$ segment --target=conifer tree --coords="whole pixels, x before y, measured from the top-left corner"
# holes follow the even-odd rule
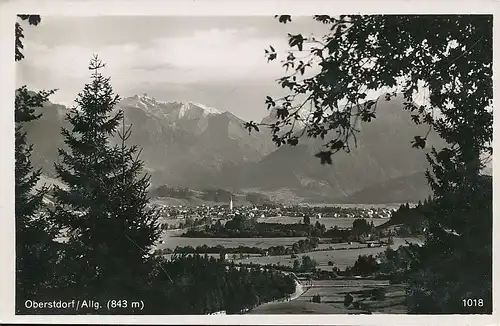
[[[66,117],[73,127],[71,131],[63,128],[62,133],[69,150],[60,149],[61,164],[56,164],[56,172],[68,189],[57,188],[55,192],[56,207],[52,214],[53,218],[62,226],[68,229],[70,235],[66,255],[66,282],[74,285],[71,291],[92,296],[109,298],[120,295],[140,296],[139,290],[144,287],[148,274],[148,254],[160,234],[161,230],[156,223],[159,216],[156,210],[149,208],[148,190],[150,177],[142,174],[143,163],[139,158],[140,152],[137,146],[128,147],[125,143],[131,133],[130,128],[125,126],[123,110],[116,112],[114,108],[120,100],[119,96],[114,94],[109,78],[103,77],[99,70],[105,66],[96,55],[91,61],[89,68],[92,72],[92,82],[86,85],[75,101],[78,105],[70,111]],[[121,144],[112,146],[111,139],[117,134]],[[123,130],[118,131],[121,121]]]
[[[26,133],[23,129],[24,125],[38,119],[42,114],[36,114],[35,109],[43,107],[44,102],[48,101],[48,97],[53,94],[56,90],[35,92],[29,91],[25,85],[16,90],[15,99],[15,217],[16,243],[16,311],[21,313],[24,300],[39,298],[52,284],[52,266],[56,256],[56,247],[53,240],[57,231],[42,212],[44,196],[48,190],[45,186],[37,190],[35,186],[40,180],[41,171],[34,169],[31,160],[33,146],[27,143]],[[23,60],[22,47],[23,30],[20,23],[16,22],[16,28],[15,61]],[[41,20],[39,15],[19,15],[20,20],[28,20],[30,25],[37,25]]]
[[[143,174],[143,162],[139,158],[141,151],[136,145],[129,147],[125,144],[131,134],[131,125],[126,127],[123,117],[121,130],[118,134],[121,144],[114,147],[115,163],[116,164],[112,181],[113,186],[110,206],[111,212],[110,218],[115,220],[114,225],[108,231],[108,236],[121,244],[110,258],[108,273],[112,275],[121,275],[121,283],[114,282],[108,285],[114,292],[123,290],[128,286],[129,293],[143,286],[143,278],[149,272],[145,263],[149,257],[149,253],[153,246],[160,236],[161,230],[157,223],[159,216],[158,211],[153,208],[148,207],[149,202],[148,191],[151,176]],[[125,279],[127,283],[123,284]]]
[[[123,243],[111,238],[108,234],[120,226],[113,217],[112,206],[114,193],[113,174],[116,164],[116,156],[108,140],[116,130],[123,116],[122,112],[112,113],[114,107],[119,101],[118,95],[114,95],[109,78],[103,77],[99,70],[105,66],[95,55],[90,61],[91,83],[85,85],[83,91],[79,93],[75,101],[77,105],[67,113],[66,120],[73,126],[71,130],[62,127],[62,135],[69,150],[59,149],[61,164],[54,164],[57,175],[68,188],[54,187],[55,209],[50,213],[53,219],[68,231],[68,247],[65,253],[66,268],[65,275],[69,291],[83,295],[98,295],[96,291],[103,288],[109,275],[104,275],[104,271],[109,269],[110,258]],[[71,287],[70,283],[77,287]]]
[[[43,206],[43,198],[47,191],[46,187],[36,190],[35,187],[40,178],[41,170],[35,170],[31,162],[32,145],[27,144],[26,134],[23,130],[23,125],[39,118],[40,115],[35,114],[35,107],[41,107],[54,91],[44,91],[37,93],[29,92],[24,85],[17,90],[15,101],[15,214],[16,240],[16,292],[17,302],[21,307],[23,298],[34,297],[50,284],[51,274],[51,265],[50,261],[54,259],[54,251],[55,247],[53,241],[56,231],[41,210]]]

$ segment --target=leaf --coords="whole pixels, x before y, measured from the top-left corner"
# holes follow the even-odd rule
[[[287,142],[288,142],[288,144],[292,146],[296,146],[298,143],[298,138],[296,137],[292,137],[294,138],[289,138]]]
[[[278,18],[278,21],[281,23],[286,24],[287,22],[291,22],[291,15],[275,15],[275,18]]]
[[[420,116],[416,114],[412,114],[411,117],[411,118],[415,124],[421,124],[420,117]]]
[[[375,103],[377,103],[373,100],[368,100],[370,101],[367,101],[365,105],[366,105],[367,109],[370,110],[372,106],[374,106]]]
[[[327,164],[332,164],[332,158],[331,160],[332,153],[329,151],[322,151],[314,155],[319,158],[322,165]]]
[[[372,122],[370,121],[374,118],[376,118],[376,116],[374,112],[364,111],[361,113],[361,117],[362,121],[367,122]]]
[[[283,108],[278,108],[276,111],[277,118],[280,119],[284,119],[289,115],[289,111],[287,109]]]
[[[249,132],[250,134],[253,128],[254,129],[255,129],[258,133],[259,129],[256,124],[252,121],[249,122],[245,122],[244,124],[244,128],[248,130]]]
[[[330,146],[331,149],[334,150],[339,150],[343,148],[344,144],[345,143],[341,140],[337,139],[338,140],[333,141]]]
[[[301,34],[293,35],[289,34],[289,46],[291,47],[298,46],[296,47],[300,50],[298,51],[302,51],[303,47],[304,38],[303,37]]]
[[[413,141],[412,142],[412,146],[413,148],[417,148],[424,149],[426,145],[426,139],[420,136],[415,136]]]
[[[268,62],[269,62],[277,58],[277,54],[275,53],[270,53],[268,56]]]

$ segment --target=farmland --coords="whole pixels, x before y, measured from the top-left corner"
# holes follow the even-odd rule
[[[317,268],[324,270],[332,270],[333,266],[338,267],[343,270],[348,266],[352,266],[357,259],[359,255],[373,255],[378,253],[384,251],[386,247],[370,248],[364,247],[366,248],[343,250],[315,251],[302,254],[298,254],[297,257],[292,259],[290,255],[270,256],[260,256],[254,255],[249,258],[245,259],[244,263],[253,263],[262,265],[271,264],[279,264],[285,266],[293,266],[293,261],[298,258],[300,261],[302,256],[309,256],[318,263]],[[332,261],[334,265],[328,267],[328,261]]]
[[[164,244],[160,244],[157,248],[161,249],[168,248],[173,249],[178,246],[191,246],[195,247],[204,245],[211,246],[215,246],[220,245],[224,247],[233,247],[244,246],[264,248],[281,245],[286,246],[290,246],[294,243],[304,238],[297,237],[283,238],[187,238],[176,236],[180,233],[177,231],[166,231],[163,236]]]
[[[354,220],[353,218],[345,218],[341,217],[335,218],[323,218],[319,219],[315,217],[311,217],[311,222],[313,225],[317,221],[322,224],[324,224],[327,229],[336,226],[340,228],[351,228]],[[259,218],[257,222],[273,223],[290,224],[301,223],[304,219],[301,217],[267,217],[263,218]],[[377,218],[364,218],[369,223],[373,222],[375,226],[377,226],[387,222],[387,219]]]
[[[263,304],[253,309],[250,313],[259,314],[277,314],[286,313],[305,314],[309,313],[324,314],[394,313],[406,313],[405,294],[405,286],[400,284],[389,284],[389,280],[357,279],[339,279],[301,281],[304,291],[297,299],[286,302],[280,301]],[[293,267],[296,260],[301,261],[303,257],[308,256],[317,263],[316,270],[331,271],[335,268],[343,271],[348,267],[352,267],[360,255],[376,255],[386,250],[388,246],[376,244],[373,248],[366,243],[354,241],[338,243],[328,243],[329,238],[320,238],[320,242],[314,250],[300,253],[283,255],[273,255],[234,253],[226,257],[227,261],[232,261],[236,263],[264,265],[277,265]],[[235,248],[241,246],[267,249],[272,246],[282,246],[291,248],[293,244],[307,238],[299,237],[245,238],[213,238],[179,237],[183,230],[168,230],[163,233],[163,243],[159,245],[158,249],[182,247],[190,246],[194,248],[205,245],[209,247],[221,246],[225,248]],[[329,228],[336,226],[342,229],[352,228],[355,218],[319,218],[311,217],[311,224],[318,222]],[[270,223],[291,224],[301,223],[304,217],[266,217],[258,218],[258,222]],[[417,238],[407,238],[392,236],[393,244],[389,246],[394,249],[408,242],[422,244],[421,240]],[[344,307],[344,296],[349,293],[352,295],[357,306]],[[367,222],[376,226],[385,223],[388,219],[376,218],[366,218]],[[184,220],[178,219],[168,219],[166,223],[175,225]],[[372,291],[384,291],[382,297],[374,297]],[[313,302],[313,296],[320,296],[321,303]],[[207,256],[219,257],[219,254],[212,253]],[[387,241],[387,238],[382,238],[381,241]],[[167,259],[173,255],[166,255]]]
[[[362,279],[363,280],[312,280],[312,286],[303,281],[305,290],[302,295],[293,301],[285,302],[280,302],[264,304],[252,310],[251,314],[340,314],[363,313],[406,313],[405,296],[405,285],[399,284],[391,284],[387,281]],[[344,296],[349,293],[354,296],[354,301],[360,303],[359,309],[351,307],[347,308],[344,305]],[[384,297],[375,299],[370,297],[370,292],[376,289],[383,289],[385,293]],[[321,303],[312,303],[312,297],[318,294],[321,298]]]

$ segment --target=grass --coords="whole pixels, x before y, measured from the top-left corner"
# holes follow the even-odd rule
[[[293,266],[293,261],[296,259],[302,260],[301,256],[309,256],[318,263],[317,267],[323,270],[332,270],[332,267],[337,267],[343,270],[348,266],[352,266],[357,259],[359,255],[373,255],[378,253],[384,251],[386,247],[382,247],[378,248],[368,248],[344,250],[318,251],[315,251],[297,255],[297,258],[292,259],[290,255],[260,257],[262,256],[253,256],[243,261],[246,263],[253,263],[265,265],[266,264],[280,264],[286,266]],[[332,266],[328,266],[328,261],[331,261],[335,264]]]
[[[166,242],[158,246],[158,248],[169,248],[173,249],[177,246],[190,246],[194,247],[201,246],[205,244],[210,247],[220,245],[224,247],[230,247],[247,246],[252,247],[267,248],[271,246],[279,246],[277,245],[289,246],[298,241],[306,238],[297,237],[275,238],[186,238],[175,236],[179,234],[179,232],[169,231],[164,233],[162,239]]]
[[[391,285],[388,281],[370,280],[322,280],[320,281],[313,281],[313,286],[309,288],[297,299],[289,302],[271,303],[262,305],[254,309],[251,313],[254,314],[348,314],[373,313],[385,313],[389,314],[406,313],[405,296],[405,285]],[[359,309],[352,306],[347,309],[344,305],[344,296],[348,293],[354,296],[354,301],[360,303]],[[376,288],[384,288],[386,293],[385,298],[381,300],[373,300],[369,294]],[[321,295],[321,303],[312,303],[311,300],[314,295]]]
[[[311,224],[315,224],[317,220],[322,224],[324,224],[327,229],[336,226],[340,228],[351,228],[355,219],[351,218],[323,218],[319,219],[315,217],[311,217]],[[266,217],[264,218],[259,218],[258,221],[260,222],[275,223],[290,224],[299,223],[303,221],[303,217]],[[374,225],[377,226],[382,224],[388,221],[388,219],[372,218],[366,218],[367,222],[370,223],[373,221]]]

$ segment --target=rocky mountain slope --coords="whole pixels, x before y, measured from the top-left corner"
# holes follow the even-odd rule
[[[142,157],[155,187],[165,184],[171,187],[189,187],[201,189],[208,187],[224,188],[230,191],[244,190],[269,194],[275,192],[292,194],[307,201],[353,202],[399,202],[398,198],[416,200],[424,198],[413,198],[429,193],[421,177],[427,166],[424,151],[411,148],[411,141],[414,136],[426,134],[426,126],[415,126],[409,117],[409,113],[401,109],[402,100],[397,98],[388,102],[381,100],[378,106],[376,120],[358,126],[361,131],[358,137],[357,146],[350,154],[338,153],[334,156],[332,166],[322,166],[314,155],[322,145],[323,141],[305,138],[295,147],[285,146],[278,148],[270,141],[269,131],[263,130],[249,134],[243,127],[244,122],[233,114],[195,103],[163,102],[143,94],[122,99],[117,109],[124,109],[126,124],[132,124],[132,136],[128,142],[143,147]],[[63,146],[59,128],[65,124],[64,117],[67,109],[63,106],[47,102],[43,109],[43,118],[27,126],[29,141],[34,143],[33,159],[36,166],[41,166],[46,176],[53,176],[53,162],[57,160],[57,148]],[[440,146],[441,142],[436,135],[431,134],[428,144]],[[273,121],[272,113],[264,121]],[[408,182],[408,187],[402,187]]]

